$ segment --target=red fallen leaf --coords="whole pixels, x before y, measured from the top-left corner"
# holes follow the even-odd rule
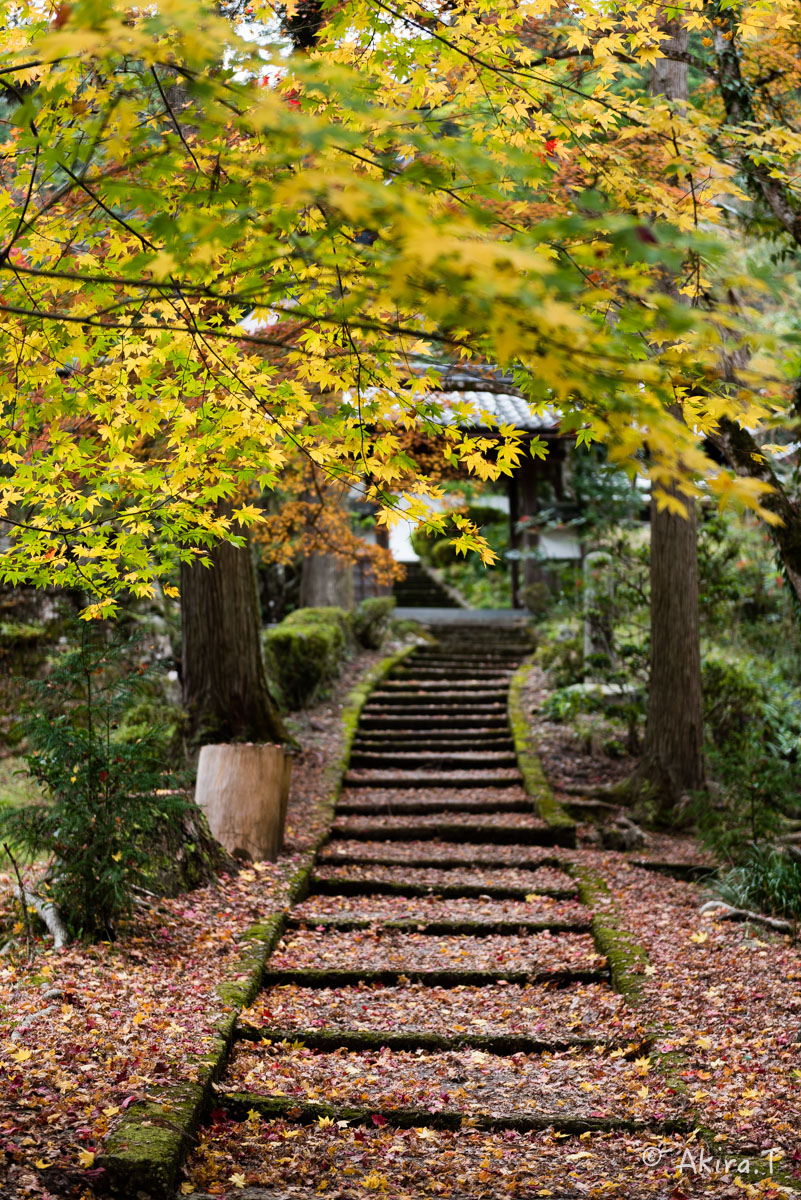
[[[124,1110],[128,1108],[132,1103],[138,1100],[138,1096],[134,1094],[125,1098],[122,1103],[121,1108]]]
[[[382,1127],[387,1124],[387,1118],[380,1114],[373,1114],[371,1117],[372,1122],[377,1126]]]

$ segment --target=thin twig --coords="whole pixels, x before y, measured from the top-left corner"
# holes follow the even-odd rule
[[[32,925],[25,892],[19,867],[15,857],[8,844],[4,841],[3,848],[10,860],[17,879],[19,892],[19,900],[22,911],[26,942],[27,959],[29,963],[33,962],[35,955],[35,949]]]

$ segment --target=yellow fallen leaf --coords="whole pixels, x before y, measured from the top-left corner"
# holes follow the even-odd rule
[[[95,1153],[87,1150],[81,1150],[78,1155],[78,1161],[81,1167],[91,1167],[95,1159]]]
[[[229,1176],[229,1180],[236,1188],[244,1188],[246,1183],[246,1178],[244,1174],[240,1172],[234,1173]]]
[[[48,1168],[50,1164],[42,1158],[40,1158],[34,1161],[34,1166],[39,1169],[43,1169]]]
[[[133,1016],[133,1021],[134,1025],[139,1026],[144,1020],[144,1013],[138,1012]]]
[[[181,1194],[186,1195],[191,1194],[194,1190],[194,1185],[188,1181],[184,1181],[180,1186],[179,1190]]]
[[[703,944],[708,940],[709,934],[704,931],[700,931],[690,936],[690,940],[697,944]]]
[[[707,1036],[702,1036],[697,1039],[696,1043],[699,1048],[706,1050],[710,1049],[713,1043],[711,1038]]]
[[[15,1054],[11,1055],[15,1062],[19,1064],[25,1063],[33,1057],[33,1052],[29,1049],[25,1048],[21,1048]]]
[[[117,852],[111,856],[112,860],[116,862],[120,861],[122,857],[122,852]]]
[[[109,1117],[113,1116],[119,1113],[121,1110],[120,1106],[116,1105],[112,1105],[107,1107],[102,1110],[104,1114]]]

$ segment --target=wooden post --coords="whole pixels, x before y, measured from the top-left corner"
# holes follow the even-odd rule
[[[513,472],[508,481],[509,513],[509,530],[510,548],[515,556],[510,559],[511,603],[513,609],[520,609],[520,562],[516,556],[519,546],[519,538],[517,526],[519,518],[518,488],[517,475]]]
[[[291,772],[291,758],[278,745],[245,743],[206,745],[200,751],[195,797],[197,805],[205,812],[212,834],[232,854],[246,856],[254,860],[276,860],[282,846]]]

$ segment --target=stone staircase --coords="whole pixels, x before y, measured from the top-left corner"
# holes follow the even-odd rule
[[[648,1043],[636,1016],[611,986],[608,965],[594,944],[589,911],[577,900],[569,852],[533,810],[517,768],[505,710],[510,675],[529,650],[522,628],[442,627],[436,644],[416,649],[378,686],[363,710],[329,842],[319,854],[309,896],[291,910],[284,936],[270,959],[261,995],[240,1023],[238,1043],[216,1096],[215,1114],[188,1166],[196,1200],[229,1178],[248,1200],[363,1200],[378,1196],[398,1200],[489,1200],[496,1197],[669,1196],[647,1174],[642,1157],[657,1136],[683,1127],[683,1097],[650,1103],[642,1072]],[[595,1193],[585,1179],[587,1158],[626,1186]]]
[[[443,586],[433,573],[429,572],[419,561],[412,561],[401,564],[405,567],[405,577],[394,584],[393,593],[398,607],[413,608],[460,608],[459,604],[450,591]]]

